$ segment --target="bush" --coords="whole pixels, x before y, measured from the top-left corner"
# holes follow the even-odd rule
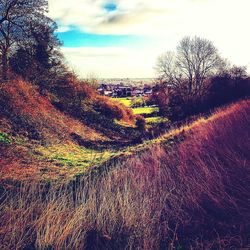
[[[250,92],[250,79],[246,79],[242,78],[238,79],[234,79],[229,75],[225,75],[223,76],[218,76],[211,79],[210,87],[209,88],[208,95],[206,99],[206,106],[211,107],[220,105],[224,104],[249,96]]]
[[[119,104],[114,103],[108,100],[108,98],[102,97],[101,97],[97,99],[97,103],[95,104],[96,108],[95,109],[108,118],[112,119],[116,119],[121,120],[123,116],[123,112]]]
[[[134,119],[133,113],[131,109],[120,103],[113,101],[109,98],[108,97],[98,96],[94,104],[96,110],[106,117],[112,119],[122,120],[126,122],[133,123]]]
[[[78,113],[80,110],[83,102],[87,99],[93,99],[97,94],[93,88],[87,83],[79,80],[75,74],[73,73],[68,73],[57,82],[54,87],[52,91],[58,98],[58,100],[54,103],[56,106],[60,106],[60,109],[63,109],[74,113]]]
[[[136,126],[138,130],[143,132],[144,130],[145,132],[146,126],[146,122],[145,118],[141,115],[137,115],[136,118]]]
[[[53,103],[56,107],[63,111],[63,110],[67,111],[72,115],[82,119],[87,120],[91,113],[95,113],[94,116],[99,113],[99,115],[104,116],[108,119],[112,119],[122,120],[126,122],[133,123],[134,119],[133,113],[131,109],[120,103],[113,101],[109,98],[104,96],[99,95],[97,92],[88,82],[80,81],[74,73],[69,73],[58,82],[54,88],[53,93],[59,98]]]
[[[144,98],[134,98],[133,100],[132,98],[131,104],[133,108],[144,106],[145,106],[145,102]]]
[[[156,87],[153,96],[153,100],[158,104],[161,115],[166,116],[173,121],[182,120],[190,116],[198,114],[202,112],[206,112],[212,109],[221,105],[224,105],[237,100],[248,97],[250,93],[250,78],[235,78],[229,74],[224,75],[220,75],[207,80],[206,82],[207,90],[202,96],[192,96],[188,98],[184,97],[182,92],[168,86],[167,87],[163,85]]]
[[[152,97],[152,101],[153,101],[158,105],[159,109],[159,113],[161,116],[165,116],[170,120],[174,121],[183,119],[185,115],[185,110],[188,106],[183,101],[181,95],[176,92],[173,90],[163,85],[161,86],[157,86],[154,90],[154,92]]]

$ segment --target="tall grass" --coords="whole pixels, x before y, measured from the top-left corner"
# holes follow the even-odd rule
[[[249,156],[250,142],[249,124],[250,118],[249,101],[243,101],[216,113],[205,123],[200,120],[183,133],[177,134],[175,143],[171,146],[167,143],[153,146],[146,152],[136,155],[125,161],[116,164],[109,171],[105,171],[99,176],[91,175],[70,183],[62,184],[25,183],[13,190],[2,192],[1,200],[0,227],[0,249],[19,249],[36,247],[38,249],[212,249],[237,249],[249,246],[250,212],[250,160]]]

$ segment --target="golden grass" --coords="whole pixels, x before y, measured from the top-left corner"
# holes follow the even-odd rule
[[[53,145],[45,147],[41,146],[36,148],[36,153],[41,156],[39,158],[43,161],[49,161],[53,164],[66,168],[68,172],[71,172],[71,174],[78,174],[86,172],[91,166],[95,166],[100,165],[105,162],[113,156],[115,156],[117,152],[113,150],[102,150],[100,151],[92,149],[88,149],[77,145],[72,143],[64,144]]]
[[[49,186],[42,183],[26,183],[14,190],[2,195],[3,199],[0,211],[0,243],[1,249],[21,249],[25,246],[34,247],[38,249],[176,249],[239,249],[247,246],[248,231],[250,218],[250,188],[249,184],[250,166],[249,151],[250,147],[249,120],[250,114],[249,101],[243,101],[216,113],[207,119],[202,118],[193,123],[172,131],[156,141],[154,145],[143,145],[143,152],[139,146],[133,150],[141,154],[135,154],[125,161],[116,163],[112,169],[98,176],[92,175],[83,177],[73,182],[61,185],[53,183]],[[177,141],[171,145],[167,143],[174,136]]]
[[[47,97],[40,95],[36,88],[32,85],[24,81],[20,80],[15,81],[4,85],[1,89],[1,93],[8,101],[8,103],[5,103],[8,113],[12,115],[17,117],[24,122],[27,127],[31,126],[33,130],[37,130],[44,140],[50,142],[56,142],[66,140],[71,140],[71,134],[73,133],[77,134],[83,138],[87,140],[109,140],[105,136],[97,132],[93,129],[85,125],[81,122],[61,112],[55,108]],[[24,131],[22,132],[28,133],[28,131]]]
[[[119,155],[119,151],[106,149],[100,150],[89,149],[75,144],[71,142],[44,146],[37,144],[33,144],[23,141],[17,146],[17,142],[13,140],[13,144],[1,149],[0,158],[0,172],[1,174],[0,181],[6,181],[8,180],[13,181],[36,180],[57,180],[62,181],[69,180],[80,174],[83,174],[92,169],[102,165],[111,158]]]

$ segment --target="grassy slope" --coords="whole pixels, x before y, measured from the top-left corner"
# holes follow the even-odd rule
[[[52,105],[49,96],[41,96],[38,92],[35,86],[21,80],[17,80],[1,86],[0,95],[0,103],[1,107],[0,114],[0,165],[1,179],[9,180],[42,179],[69,178],[76,174],[83,172],[90,166],[100,164],[111,157],[115,152],[108,149],[98,150],[99,145],[105,145],[111,143],[111,139],[105,135],[99,130],[94,130],[94,126],[89,126],[67,114],[60,111]],[[79,141],[86,146],[78,146]],[[92,97],[91,101],[95,101],[96,96]],[[108,103],[107,106],[112,104]]]
[[[1,102],[2,109],[0,115],[1,120],[7,119],[9,123],[7,126],[2,123],[1,129],[6,129],[8,126],[10,131],[14,130],[20,134],[24,134],[33,139],[41,139],[50,142],[63,141],[71,140],[71,134],[74,133],[88,140],[108,140],[100,133],[99,133],[75,119],[61,112],[55,108],[47,97],[40,95],[34,86],[21,80],[17,80],[14,82],[3,85],[1,89]]]
[[[9,194],[2,206],[0,225],[1,244],[10,248],[32,244],[39,248],[51,247],[57,249],[81,249],[89,246],[99,249],[122,249],[126,247],[132,249],[191,249],[227,249],[231,248],[236,249],[247,247],[249,235],[250,221],[249,205],[250,195],[249,178],[250,174],[249,143],[250,101],[243,101],[221,110],[208,118],[202,118],[190,124],[174,130],[160,138],[130,149],[128,160],[116,163],[115,168],[104,174],[98,179],[85,179],[72,189],[67,186],[58,187],[52,186],[46,200],[38,195],[39,185],[26,185],[17,195]],[[15,200],[16,207],[12,205]]]

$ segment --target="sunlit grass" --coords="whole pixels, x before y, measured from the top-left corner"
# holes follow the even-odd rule
[[[132,108],[134,114],[137,115],[148,115],[152,114],[156,112],[159,112],[159,108],[154,106],[148,106],[146,107],[142,107]],[[119,102],[127,106],[128,107],[132,107],[134,99],[141,99],[141,97],[128,97],[126,98],[112,98],[112,100]],[[161,117],[157,116],[159,117],[147,117],[146,119],[146,123],[151,126],[162,122],[166,122],[168,120],[165,118]],[[122,124],[120,125],[127,126],[126,124]]]
[[[235,104],[228,108],[224,109],[220,109],[213,114],[209,117],[201,117],[196,120],[196,121],[189,123],[183,125],[177,128],[174,128],[170,130],[166,133],[162,135],[155,139],[150,140],[146,140],[142,143],[128,148],[125,150],[127,150],[126,155],[133,155],[144,151],[148,149],[154,145],[168,144],[172,144],[172,140],[176,137],[180,137],[188,133],[192,130],[198,127],[202,128],[208,124],[212,124],[216,122],[218,119],[222,119],[227,116],[237,113],[237,109],[241,109],[241,104]]]
[[[119,125],[124,127],[131,128],[135,128],[136,126],[130,123],[120,120],[115,119],[115,121],[114,122]]]
[[[132,105],[132,98],[112,98],[112,100],[117,101],[123,104],[128,107],[131,107]]]
[[[165,122],[169,121],[168,120],[167,118],[163,118],[163,117],[158,116],[156,117],[149,117],[145,118],[146,122],[146,123],[151,124],[155,124]]]
[[[138,107],[140,108],[135,108],[134,107],[133,112],[135,115],[139,114],[143,114],[141,115],[146,114],[150,114],[155,112],[159,112],[159,108],[157,107]]]
[[[74,168],[78,171],[83,172],[92,166],[96,166],[102,164],[116,154],[116,152],[107,150],[103,151],[99,151],[91,149],[84,148],[74,144],[60,144],[47,147],[40,147],[36,149],[42,159],[49,161],[53,164],[60,167],[67,167],[72,169]]]

